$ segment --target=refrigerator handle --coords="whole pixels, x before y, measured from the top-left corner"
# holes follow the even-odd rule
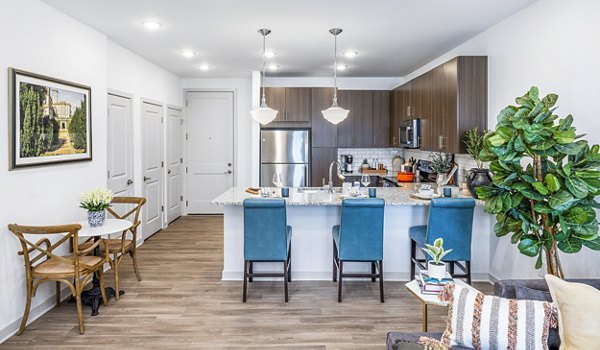
[[[305,181],[304,185],[305,187],[309,187],[310,186],[309,175],[309,167],[308,163],[306,163],[305,170]]]

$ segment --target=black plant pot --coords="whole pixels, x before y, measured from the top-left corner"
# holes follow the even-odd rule
[[[467,178],[467,184],[469,191],[473,197],[477,199],[478,197],[476,193],[476,189],[477,187],[490,185],[492,182],[492,178],[489,169],[483,169],[473,168],[469,170]]]

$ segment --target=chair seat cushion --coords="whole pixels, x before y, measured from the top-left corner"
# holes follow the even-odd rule
[[[56,259],[48,259],[37,266],[33,268],[33,272],[37,274],[42,274],[46,275],[55,274],[74,274],[74,266],[70,264],[60,261]],[[85,255],[79,257],[80,266],[79,269],[81,272],[89,269],[85,266],[80,265],[83,264],[91,266],[95,266],[102,263],[102,259],[100,257],[91,255]],[[64,258],[71,260],[74,258],[71,256],[64,256]]]
[[[418,247],[424,247],[426,239],[427,228],[426,224],[421,226],[411,226],[409,229],[409,236],[412,240],[416,242]]]
[[[121,244],[122,240],[120,239],[107,239],[106,241],[108,242],[109,248],[109,252],[120,252],[121,250]],[[86,242],[79,245],[79,249],[82,250],[86,249],[93,245],[95,243],[92,241],[88,241],[90,242]],[[131,247],[133,243],[133,240],[124,240],[125,251],[128,251]],[[101,251],[104,251],[104,245],[100,243],[99,247]]]

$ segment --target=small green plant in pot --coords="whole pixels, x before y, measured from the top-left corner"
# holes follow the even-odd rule
[[[428,267],[428,273],[429,277],[434,278],[439,280],[443,279],[446,275],[446,264],[441,260],[453,250],[451,249],[446,250],[442,247],[444,242],[442,238],[437,238],[433,245],[425,244],[426,248],[421,248],[431,259],[427,261]]]
[[[368,160],[368,159],[364,158],[362,163],[361,166],[362,169],[369,169],[370,167]]]
[[[436,177],[437,191],[438,195],[442,195],[442,187],[447,184],[451,176],[453,175],[454,171],[453,167],[452,154],[448,153],[430,153],[430,167],[433,171],[437,173]],[[449,174],[450,170],[453,172]]]
[[[467,153],[473,157],[478,167],[470,169],[467,176],[467,186],[469,191],[474,198],[478,198],[475,188],[488,185],[492,184],[492,178],[488,169],[483,169],[483,162],[480,158],[480,154],[484,147],[484,140],[485,130],[480,134],[477,128],[473,128],[473,129],[466,131],[463,141],[465,145]]]
[[[88,222],[91,227],[95,227],[102,226],[105,220],[105,211],[110,205],[113,198],[113,194],[111,190],[104,188],[100,188],[81,193],[80,207],[88,210]]]
[[[595,208],[600,208],[600,204],[594,198],[600,194],[600,147],[596,145],[591,146],[576,133],[571,114],[561,119],[555,112],[558,96],[552,93],[540,99],[537,87],[532,87],[526,94],[516,99],[516,104],[505,108],[498,114],[496,129],[485,136],[483,149],[480,153],[480,160],[490,162],[489,168],[493,173],[493,185],[477,188],[477,194],[485,203],[485,211],[496,215],[495,233],[498,237],[510,234],[511,240],[522,254],[536,258],[535,268],[540,269],[545,259],[547,273],[563,278],[564,274],[558,255],[559,251],[569,254],[577,253],[584,247],[600,251],[600,242]]]

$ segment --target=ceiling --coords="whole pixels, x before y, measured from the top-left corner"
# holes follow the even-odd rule
[[[304,77],[319,77],[332,75],[333,37],[327,31],[334,26],[345,30],[338,38],[338,52],[357,51],[358,55],[351,60],[340,55],[338,61],[349,66],[340,76],[365,77],[395,77],[404,76],[428,61],[455,47],[536,0],[344,0],[101,0],[42,0],[53,7],[107,35],[110,39],[175,74],[181,77],[247,77],[261,66],[262,39],[256,30],[267,27],[273,31],[267,38],[267,48],[278,53],[268,61],[280,67],[269,76]],[[163,24],[161,28],[150,32],[140,24],[145,20],[154,20]],[[189,48],[197,53],[193,58],[183,58],[180,52]],[[198,68],[207,63],[211,68],[204,72]]]

